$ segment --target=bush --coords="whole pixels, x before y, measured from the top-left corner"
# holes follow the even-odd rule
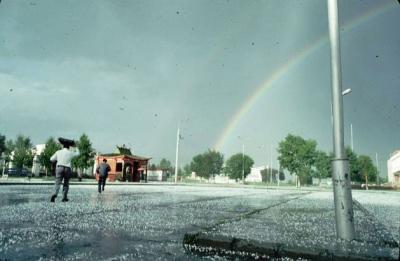
[[[117,173],[115,177],[115,180],[122,181],[123,181],[123,173]]]

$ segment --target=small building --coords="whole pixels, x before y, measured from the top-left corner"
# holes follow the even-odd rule
[[[393,152],[387,162],[388,176],[388,182],[394,184],[400,184],[400,150],[396,150],[398,151]]]
[[[236,180],[232,179],[231,180],[228,176],[220,175],[215,175],[214,179],[214,183],[229,184],[233,184],[237,183]]]
[[[319,179],[319,178],[312,177],[312,184],[313,186],[328,187],[332,187],[332,178],[323,178]]]
[[[262,182],[262,176],[261,171],[269,167],[261,166],[259,167],[252,167],[250,172],[245,179],[246,182]]]
[[[131,153],[130,149],[123,147],[117,147],[117,153],[101,154],[96,156],[95,160],[95,164],[94,171],[100,163],[105,159],[106,159],[111,168],[108,177],[109,181],[113,181],[120,180],[118,181],[139,182],[147,182],[148,169],[150,158],[138,156]]]
[[[37,144],[32,150],[32,154],[34,155],[33,160],[32,168],[31,171],[33,175],[38,176],[39,176],[41,171],[44,171],[39,161],[39,158],[41,154],[44,150],[45,148],[45,144]]]
[[[167,172],[165,170],[157,169],[155,170],[148,170],[147,179],[149,181],[166,181],[167,179]]]

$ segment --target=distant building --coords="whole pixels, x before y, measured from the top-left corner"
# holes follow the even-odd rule
[[[388,182],[394,184],[400,184],[400,150],[397,150],[391,154],[389,160],[387,161],[388,177]]]
[[[214,183],[229,184],[233,184],[237,183],[236,180],[232,179],[231,180],[228,176],[220,175],[215,175],[214,179],[213,180]]]
[[[94,164],[95,168],[104,160],[102,159],[107,159],[107,163],[111,166],[111,170],[109,173],[108,179],[111,181],[119,180],[123,181],[136,182],[147,181],[148,169],[150,158],[138,156],[131,153],[130,149],[123,147],[117,147],[117,152],[113,153],[105,154],[101,154],[96,156]]]
[[[325,187],[332,187],[332,179],[330,178],[320,178],[322,179],[314,178],[313,176],[312,181],[312,185],[316,186]]]
[[[147,173],[147,180],[150,181],[166,181],[167,179],[167,172],[165,170],[157,169],[155,170],[148,170]]]
[[[31,171],[33,175],[38,176],[39,176],[42,169],[43,169],[39,161],[39,158],[42,152],[43,152],[45,148],[45,144],[37,144],[32,150],[34,156],[33,161],[33,163]]]
[[[261,171],[267,168],[268,167],[262,166],[259,167],[253,167],[252,166],[250,174],[245,178],[246,183],[247,182],[262,182],[262,176]]]

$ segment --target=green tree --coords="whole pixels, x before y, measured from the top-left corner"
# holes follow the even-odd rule
[[[239,153],[236,154],[232,156],[226,161],[225,172],[231,179],[240,180],[244,180],[248,174],[249,174],[254,163],[253,159],[249,156],[245,154]]]
[[[1,158],[2,154],[6,152],[6,138],[5,136],[0,134],[0,156]]]
[[[262,181],[265,182],[269,183],[271,180],[270,170],[268,168],[264,168],[266,169],[261,170]]]
[[[222,171],[222,167],[224,162],[224,158],[223,154],[217,151],[208,149],[208,151],[204,153],[204,157],[205,157],[208,163],[211,166],[210,173],[213,177],[214,176],[221,173]]]
[[[284,140],[279,143],[279,147],[278,149],[279,155],[278,159],[281,167],[288,170],[290,174],[296,174],[299,178],[300,184],[305,184],[310,182],[312,172],[312,168],[315,162],[316,154],[316,147],[317,143],[313,140],[306,140],[299,136],[289,134]]]
[[[280,168],[279,173],[279,180],[281,181],[285,180],[285,176],[284,172],[282,168]]]
[[[331,167],[331,163],[332,157],[326,153],[322,151],[318,151],[316,152],[315,165],[315,171],[313,172],[313,176],[319,179],[319,184],[321,183],[321,179],[324,178],[331,177],[332,168]]]
[[[152,163],[154,164],[152,164],[149,166],[149,170],[156,170],[157,168],[156,164]]]
[[[212,150],[208,150],[202,154],[197,155],[193,158],[191,163],[190,164],[190,170],[196,172],[196,175],[207,179],[211,176],[221,173],[224,159],[222,154],[216,151]]]
[[[180,180],[184,175],[184,172],[182,168],[180,167],[179,166],[177,174]]]
[[[168,160],[164,158],[162,158],[158,166],[161,170],[166,171],[168,173],[172,173],[174,169],[172,166],[171,162]]]
[[[33,161],[32,144],[29,137],[25,137],[21,135],[18,135],[13,145],[13,149],[14,153],[12,161],[16,168],[31,167],[32,167]]]
[[[195,171],[196,175],[208,179],[210,174],[208,168],[206,161],[202,154],[198,154],[192,158],[192,160],[190,164],[190,168],[194,173]]]
[[[272,170],[268,168],[267,168],[260,171],[261,173],[263,183],[264,182],[272,183],[276,183],[278,178],[279,178],[281,174],[280,171],[281,170],[273,169]],[[271,174],[272,172],[272,176]]]
[[[5,150],[5,158],[6,162],[10,162],[11,160],[11,156],[12,152],[14,149],[14,144],[13,140],[8,140],[6,141]]]
[[[190,164],[185,164],[183,168],[183,175],[184,177],[188,177],[190,176],[192,171],[191,170]]]
[[[81,174],[83,170],[91,166],[93,166],[94,162],[95,151],[94,150],[88,136],[86,134],[82,134],[78,142],[77,143],[77,147],[79,151],[79,156],[75,157],[72,161],[73,166],[77,168],[79,170],[78,172],[81,179]]]
[[[348,147],[346,149],[346,153],[349,163],[350,180],[354,182],[363,182],[363,179],[361,175],[359,163],[358,159],[358,155]]]
[[[41,165],[45,167],[46,173],[46,177],[47,175],[50,170],[51,171],[52,164],[50,161],[51,156],[58,150],[61,149],[61,145],[54,140],[55,139],[51,137],[46,141],[45,148],[42,152],[39,157],[39,161]]]
[[[366,184],[366,188],[368,191],[368,181],[371,180],[376,180],[377,172],[377,170],[373,163],[372,159],[368,156],[364,155],[360,155],[358,158],[358,162],[360,170],[361,175]]]

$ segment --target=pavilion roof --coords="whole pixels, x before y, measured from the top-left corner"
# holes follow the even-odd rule
[[[122,157],[120,156],[124,157],[129,158],[136,160],[150,160],[151,158],[139,156],[137,155],[130,155],[118,153],[109,153],[107,154],[101,154],[98,156],[105,157]]]

